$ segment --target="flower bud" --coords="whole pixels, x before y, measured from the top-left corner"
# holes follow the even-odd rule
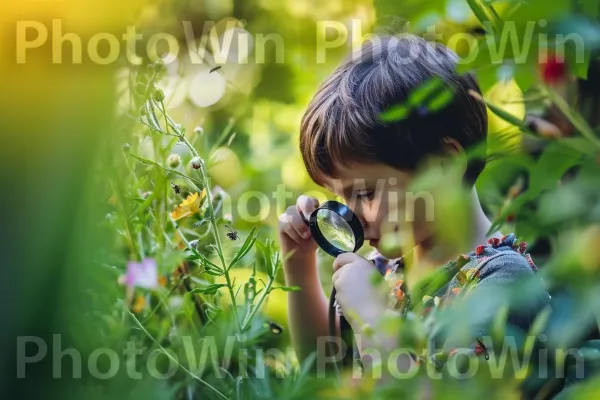
[[[177,168],[181,163],[181,156],[178,154],[170,154],[167,159],[167,164],[172,168]]]
[[[191,160],[190,165],[191,165],[193,169],[200,169],[202,165],[202,159],[199,157],[195,157]]]
[[[160,102],[164,101],[165,97],[164,93],[161,89],[157,88],[153,93],[153,99],[158,102]]]
[[[130,144],[126,143],[124,144],[123,144],[122,148],[124,152],[129,152],[131,148]]]
[[[204,132],[202,127],[200,126],[196,126],[194,130],[194,133],[198,135],[204,134],[202,133]]]

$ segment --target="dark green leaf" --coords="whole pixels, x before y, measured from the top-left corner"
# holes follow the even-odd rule
[[[257,238],[259,232],[256,226],[251,229],[251,230],[245,241],[242,246],[234,256],[229,266],[231,268],[248,253],[254,244]]]

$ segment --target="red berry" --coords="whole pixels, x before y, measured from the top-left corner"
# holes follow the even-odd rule
[[[485,246],[481,245],[480,245],[476,247],[476,252],[475,250],[476,255],[481,255],[483,253]]]
[[[487,243],[494,247],[498,247],[500,240],[497,238],[490,238]]]
[[[514,214],[510,214],[506,217],[506,221],[510,223],[510,222],[514,222],[515,218],[515,215]]]
[[[545,62],[540,63],[540,74],[543,80],[547,84],[552,85],[560,82],[564,80],[566,76],[567,72],[567,67],[565,62],[564,57],[558,57],[555,53],[550,53],[546,55]]]

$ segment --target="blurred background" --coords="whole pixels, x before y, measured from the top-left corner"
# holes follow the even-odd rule
[[[323,199],[334,197],[309,180],[298,149],[298,130],[303,111],[319,85],[352,49],[373,33],[425,33],[433,26],[443,42],[465,59],[464,68],[475,69],[487,101],[498,108],[489,114],[490,155],[494,157],[477,183],[480,198],[494,222],[528,240],[539,265],[549,264],[548,283],[558,288],[564,285],[568,305],[553,324],[563,327],[582,308],[578,325],[564,334],[573,342],[594,335],[593,310],[598,300],[591,301],[600,262],[600,199],[598,169],[600,6],[598,1],[336,0],[327,1],[223,0],[145,0],[115,1],[23,0],[2,3],[2,55],[0,59],[3,186],[2,256],[5,274],[1,291],[3,316],[0,390],[7,395],[92,397],[203,398],[241,397],[235,379],[216,381],[213,392],[179,366],[172,379],[155,379],[147,374],[139,381],[127,378],[124,361],[112,379],[97,379],[85,366],[94,350],[106,346],[120,355],[128,339],[141,341],[144,361],[157,344],[180,354],[179,335],[235,331],[228,316],[230,278],[249,283],[250,275],[283,287],[282,273],[275,265],[277,217],[303,193]],[[578,58],[578,41],[566,42],[564,59],[556,59],[547,44],[534,40],[525,54],[511,48],[494,59],[488,52],[469,53],[475,41],[484,49],[486,34],[501,37],[504,21],[514,22],[516,39],[545,33],[550,39],[574,33],[583,40],[583,59]],[[258,327],[252,345],[282,348],[284,371],[294,369],[286,323],[286,294],[284,289],[271,292],[263,312],[249,315],[269,324],[266,333]],[[162,286],[154,292],[126,285],[118,278],[127,274],[127,263],[154,258]],[[226,279],[197,268],[239,255],[243,257]],[[48,346],[46,358],[26,365],[26,379],[19,379],[18,354],[35,355],[42,341]],[[76,378],[69,356],[52,358],[56,348],[76,348],[82,356],[83,373]],[[248,396],[267,397],[286,393],[285,385],[249,389]],[[320,388],[296,382],[294,396],[314,396]],[[196,314],[198,307],[211,310],[216,322],[212,327]],[[111,356],[97,356],[98,370],[111,372]],[[585,280],[588,289],[575,301],[568,295]],[[257,243],[249,252],[240,250],[259,227]],[[324,290],[329,291],[329,275],[323,272]],[[282,198],[276,194],[280,187],[291,194]],[[38,337],[24,345],[18,337]],[[220,283],[226,285],[211,291],[206,286]],[[219,244],[213,240],[214,230],[220,233]],[[232,230],[241,238],[229,241]],[[203,168],[193,167],[198,156]],[[181,214],[170,214],[181,204]],[[197,192],[201,200],[187,198]],[[169,363],[162,355],[157,364]]]

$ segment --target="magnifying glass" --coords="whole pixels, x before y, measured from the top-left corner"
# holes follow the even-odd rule
[[[301,212],[300,213],[304,221],[309,227],[313,238],[319,246],[322,249],[331,256],[336,257],[343,253],[350,252],[356,252],[361,248],[364,242],[364,232],[361,224],[358,218],[349,207],[336,201],[327,201],[314,211],[307,220]],[[336,329],[335,318],[336,314],[335,303],[336,290],[333,288],[330,296],[329,307],[329,330],[331,336],[335,336]],[[343,338],[349,345],[348,348],[354,349],[352,332],[349,328],[349,324],[343,316],[340,316],[340,327],[349,334]],[[352,365],[352,359],[345,356],[342,362],[345,365]],[[331,348],[332,354],[335,354]],[[352,357],[356,357],[355,353]]]
[[[356,252],[361,248],[364,242],[364,232],[361,224],[358,218],[349,207],[336,201],[328,201],[324,203],[311,214],[308,220],[300,213],[309,227],[313,238],[320,248],[330,255],[336,257],[345,252]]]

